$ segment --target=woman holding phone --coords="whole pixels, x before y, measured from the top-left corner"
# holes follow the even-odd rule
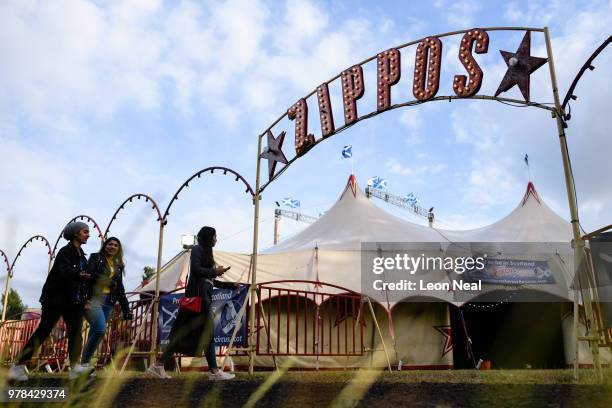
[[[192,247],[190,258],[190,271],[184,297],[202,297],[201,313],[191,313],[180,309],[171,331],[169,344],[156,365],[151,365],[147,371],[151,375],[160,378],[170,378],[165,371],[164,366],[175,352],[190,356],[200,357],[204,351],[208,364],[211,380],[228,380],[234,378],[233,374],[223,372],[217,367],[213,334],[214,324],[214,315],[211,310],[213,287],[236,289],[240,285],[236,283],[224,282],[214,279],[221,276],[231,267],[226,267],[216,264],[212,249],[217,241],[215,228],[205,226],[197,233],[197,245]]]

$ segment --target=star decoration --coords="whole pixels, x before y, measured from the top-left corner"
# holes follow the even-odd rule
[[[267,135],[267,146],[263,153],[261,153],[260,158],[268,160],[269,176],[269,180],[273,179],[277,162],[287,164],[288,162],[282,150],[282,147],[286,133],[285,131],[282,131],[276,139],[270,130],[268,130]]]
[[[442,356],[446,355],[448,353],[453,350],[452,332],[451,327],[452,326],[445,325],[441,326],[434,326],[434,327],[438,332],[444,336],[445,343],[443,349]]]
[[[532,73],[547,62],[547,58],[532,57],[530,54],[530,31],[527,31],[515,54],[513,53],[499,50],[508,67],[508,69],[497,90],[495,96],[510,89],[515,85],[518,86],[526,102],[529,102],[530,78],[530,74]]]

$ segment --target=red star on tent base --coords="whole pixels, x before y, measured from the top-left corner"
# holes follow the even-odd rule
[[[515,53],[499,50],[508,67],[507,71],[498,88],[494,96],[496,96],[511,89],[514,85],[518,86],[526,102],[530,101],[530,75],[547,62],[547,58],[532,57],[530,54],[530,31],[527,31],[519,47]]]
[[[445,343],[443,348],[442,357],[453,350],[452,333],[451,326],[445,325],[441,326],[434,326],[435,329],[441,334],[445,337]]]

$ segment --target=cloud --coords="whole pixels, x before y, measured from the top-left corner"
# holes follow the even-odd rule
[[[463,0],[459,1],[450,1],[438,0],[434,2],[434,6],[441,12],[442,12],[446,20],[452,28],[464,28],[473,26],[474,19],[481,7],[477,3]]]
[[[392,174],[396,174],[406,176],[416,176],[428,174],[437,174],[445,170],[448,166],[444,163],[430,164],[420,164],[412,166],[405,165],[400,162],[395,158],[389,158],[386,163],[386,167]]]

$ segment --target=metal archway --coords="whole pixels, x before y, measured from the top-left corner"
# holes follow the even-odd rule
[[[7,278],[4,295],[4,301],[2,315],[2,322],[4,322],[6,315],[6,311],[10,286],[10,279],[12,278],[14,271],[14,267],[18,258],[20,257],[22,252],[27,248],[28,244],[39,240],[43,242],[48,249],[49,261],[49,269],[50,267],[54,252],[51,247],[48,240],[44,236],[40,235],[36,235],[31,237],[22,245],[8,269]],[[8,259],[3,251],[2,254],[8,266]]]
[[[111,218],[103,235],[104,238],[106,238],[110,230],[111,225],[117,218],[119,212],[125,209],[126,204],[132,203],[134,199],[141,200],[139,199],[144,198],[146,203],[150,201],[152,205],[152,209],[156,211],[157,215],[157,220],[158,222],[162,220],[162,217],[160,209],[154,199],[147,195],[142,193],[137,193],[132,195],[122,202],[115,212]]]
[[[5,318],[5,310],[7,306],[9,287],[10,279],[12,276],[11,271],[11,267],[10,263],[6,254],[3,250],[0,249],[0,255],[3,259],[6,266],[7,273],[5,285],[4,298],[2,315],[1,322],[4,322]]]
[[[180,193],[184,188],[188,187],[190,182],[196,178],[200,178],[204,173],[209,172],[213,175],[215,170],[219,170],[223,172],[223,175],[227,175],[228,172],[235,176],[235,181],[241,181],[246,187],[245,193],[246,192],[250,193],[253,197],[255,193],[250,185],[242,175],[235,171],[229,168],[220,166],[212,166],[201,170],[195,173],[182,184],[173,196],[166,209],[163,215],[163,221],[165,225],[167,223],[167,219],[170,213],[170,209],[174,202],[178,200],[178,197]]]
[[[69,220],[66,224],[66,226],[72,222],[85,220],[93,224],[95,229],[98,231],[98,237],[103,241],[103,235],[101,230],[97,222],[91,217],[87,215],[82,214],[75,217]],[[55,253],[63,234],[64,229],[62,229],[54,245],[52,252],[51,259],[55,258]]]

